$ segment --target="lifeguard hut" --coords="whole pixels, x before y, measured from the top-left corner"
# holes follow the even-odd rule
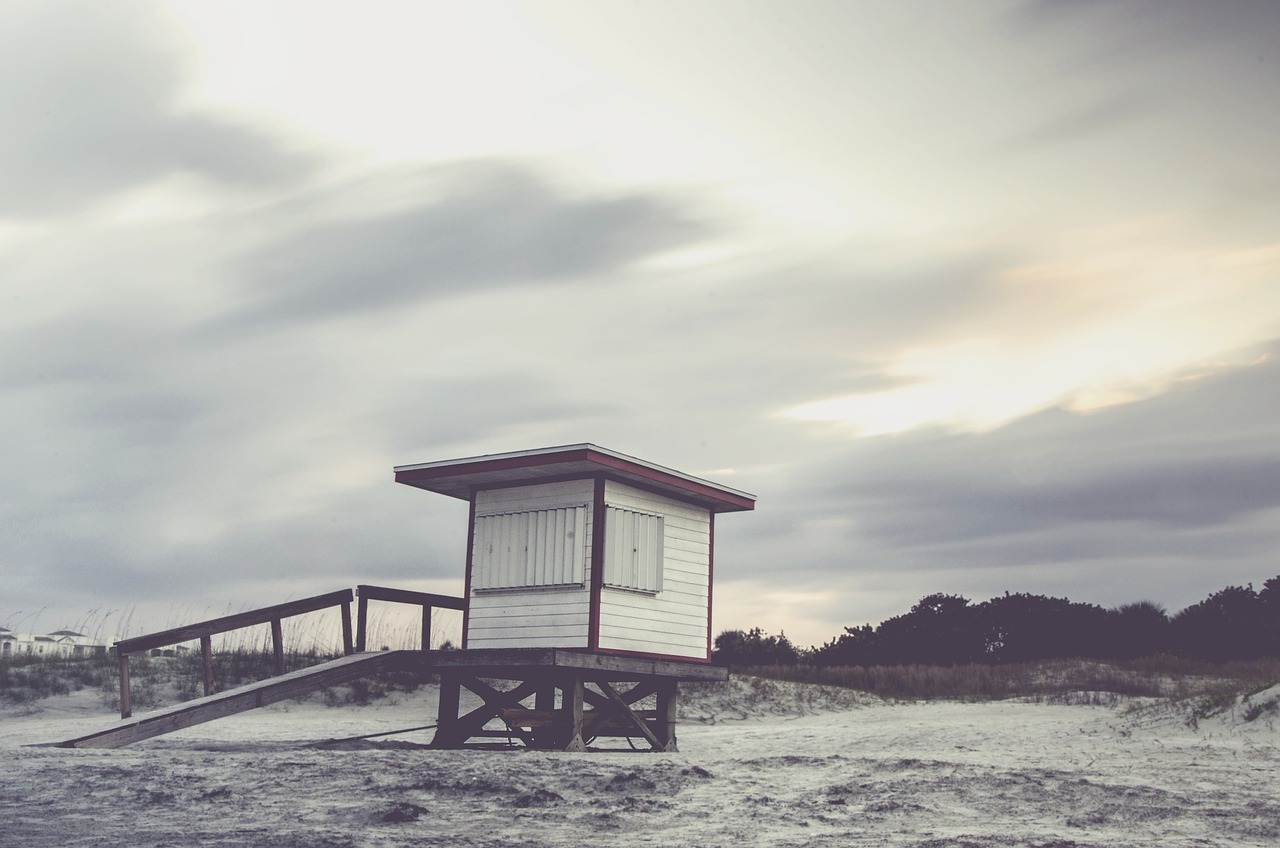
[[[463,649],[453,655],[437,653],[432,663],[443,671],[437,746],[458,747],[479,736],[516,734],[534,746],[581,750],[586,738],[642,735],[655,750],[673,750],[678,680],[725,679],[725,670],[711,666],[711,610],[715,520],[717,513],[753,510],[755,499],[750,494],[591,444],[579,444],[395,467],[395,481],[469,502]],[[484,707],[459,716],[459,687],[470,689],[486,703]],[[515,680],[515,688],[502,693],[483,679]],[[631,707],[649,695],[657,699],[654,711]],[[484,725],[497,717],[506,729],[487,732]],[[618,682],[633,684],[625,693],[613,687]],[[531,696],[536,702],[531,710],[521,704]]]

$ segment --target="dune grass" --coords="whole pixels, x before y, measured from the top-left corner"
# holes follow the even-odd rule
[[[1055,660],[1023,663],[928,666],[819,667],[804,665],[734,667],[733,672],[775,679],[838,686],[897,700],[950,700],[975,701],[1018,699],[1063,703],[1113,704],[1124,698],[1154,698],[1180,701],[1195,698],[1230,698],[1258,691],[1280,681],[1280,659],[1275,658],[1217,664],[1165,655],[1129,661]]]
[[[31,704],[42,699],[88,689],[98,691],[105,709],[119,710],[119,670],[114,652],[82,657],[63,657],[20,654],[0,659],[0,704]],[[130,656],[131,697],[135,709],[149,709],[204,696],[203,669],[198,642]],[[269,624],[255,626],[213,636],[212,673],[215,691],[224,691],[274,676],[275,664]],[[286,619],[283,625],[285,672],[309,667],[341,656],[341,634],[336,615],[317,612]],[[369,648],[385,650],[421,647],[421,625],[418,611],[387,604],[376,610],[368,626]],[[413,691],[422,681],[405,673],[386,673],[327,690],[322,697],[331,705],[364,704],[400,691]],[[459,627],[460,616],[446,613],[433,618],[432,644],[437,647],[450,644]]]

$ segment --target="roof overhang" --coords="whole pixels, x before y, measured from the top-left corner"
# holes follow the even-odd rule
[[[713,512],[745,511],[754,509],[755,496],[744,492],[587,443],[394,467],[395,482],[470,501],[475,491],[600,476],[659,492],[676,499],[705,506]]]

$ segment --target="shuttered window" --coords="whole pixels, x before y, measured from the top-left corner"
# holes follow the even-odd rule
[[[605,586],[655,593],[661,592],[664,551],[664,525],[662,516],[644,513],[608,506],[606,510],[605,566],[604,579]]]
[[[587,506],[581,505],[561,508],[477,516],[475,520],[472,585],[479,590],[583,585],[587,555]]]

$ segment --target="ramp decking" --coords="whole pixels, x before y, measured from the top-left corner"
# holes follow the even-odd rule
[[[392,671],[420,664],[421,651],[385,651],[353,654],[311,667],[123,720],[114,726],[95,733],[53,744],[55,748],[114,748],[299,696],[382,672]]]

